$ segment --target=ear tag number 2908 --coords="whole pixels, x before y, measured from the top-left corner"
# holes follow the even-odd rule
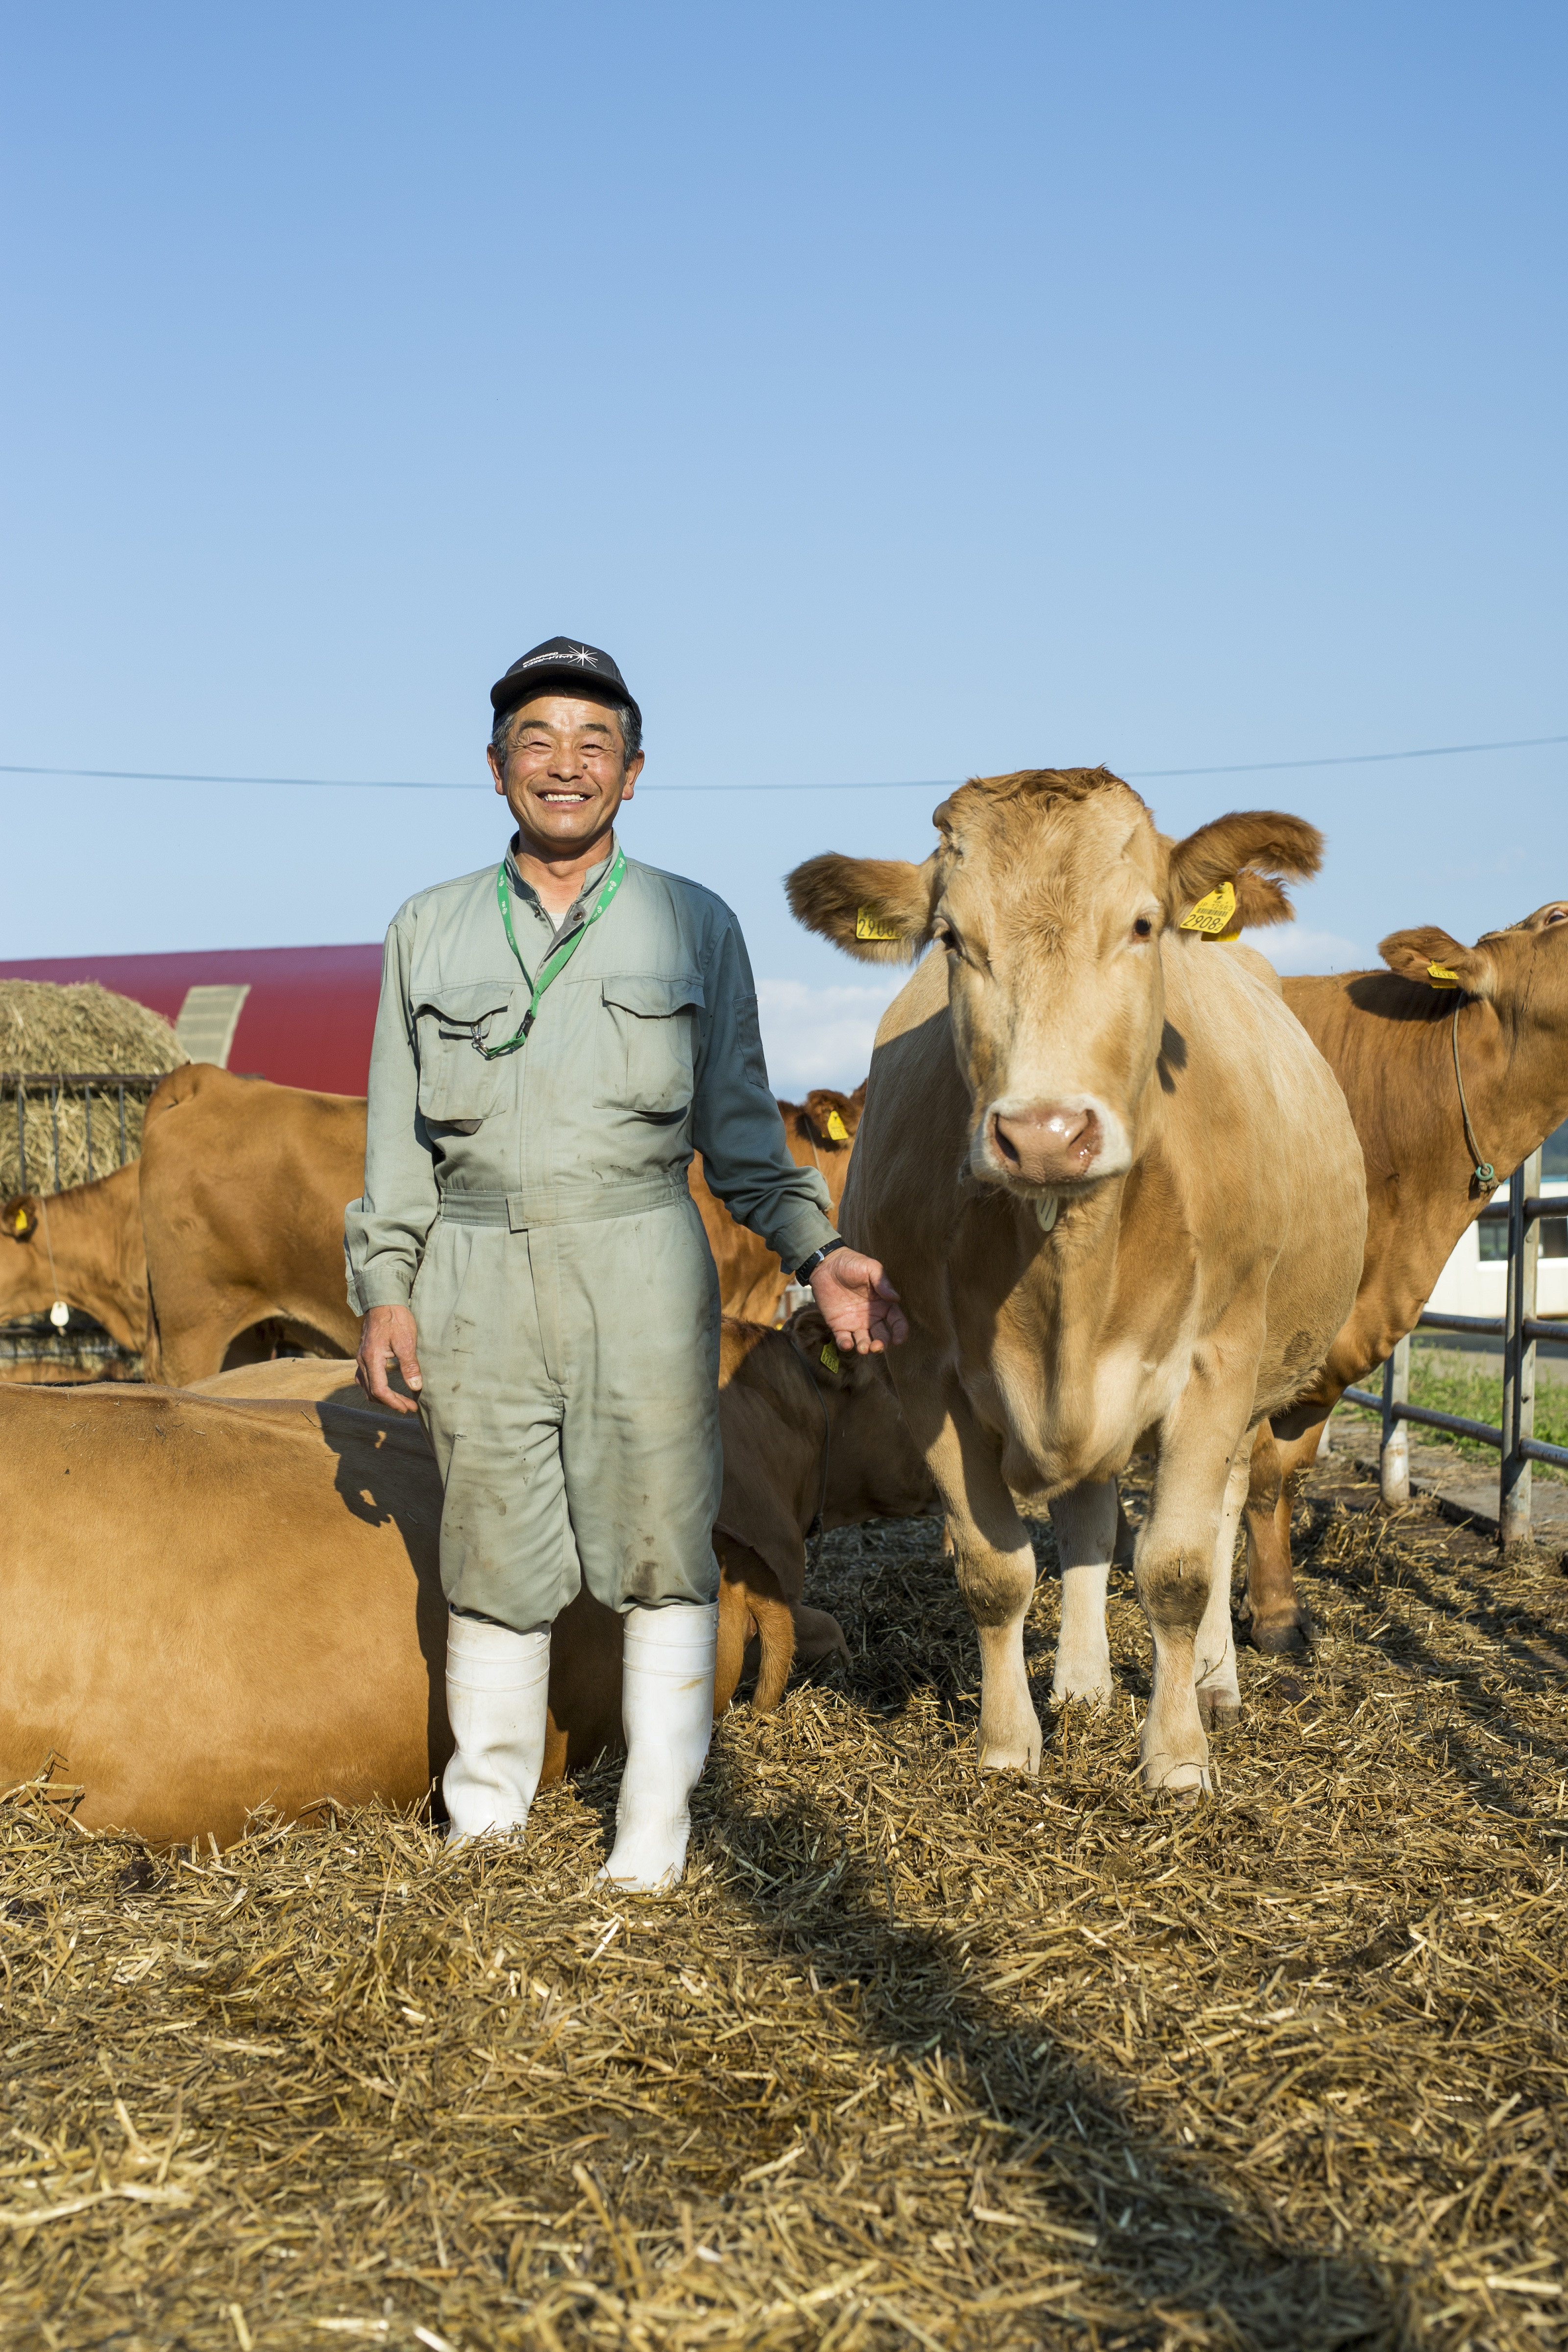
[[[863,905],[857,909],[855,936],[859,940],[897,942],[904,937],[900,928],[874,910]]]
[[[1237,894],[1234,882],[1227,879],[1194,904],[1179,926],[1182,929],[1199,932],[1213,938],[1219,938],[1232,928],[1237,906]]]

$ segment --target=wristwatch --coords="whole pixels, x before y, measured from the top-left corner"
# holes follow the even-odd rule
[[[809,1283],[810,1276],[831,1252],[850,1246],[842,1237],[837,1237],[814,1252],[795,1269],[795,1279],[797,1284],[804,1286]]]

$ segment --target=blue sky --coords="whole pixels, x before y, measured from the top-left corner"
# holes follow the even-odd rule
[[[742,915],[763,991],[775,1082],[858,1077],[880,981],[791,925],[777,883],[797,858],[826,846],[923,856],[938,779],[1102,758],[1124,772],[1564,733],[1563,138],[1568,19],[1559,6],[806,6],[109,7],[66,10],[5,9],[0,91],[5,287],[0,762],[479,782],[490,680],[527,645],[562,629],[611,647],[645,707],[650,762],[625,835],[633,852],[707,880]],[[0,954],[16,956],[372,939],[408,891],[496,855],[499,805],[482,792],[294,791],[7,777]],[[1388,929],[1436,919],[1468,938],[1566,889],[1563,746],[1386,766],[1145,782],[1168,830],[1239,805],[1284,805],[1323,824],[1331,853],[1279,959],[1305,970],[1366,959]]]

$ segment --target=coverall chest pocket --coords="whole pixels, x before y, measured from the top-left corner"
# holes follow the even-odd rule
[[[647,1116],[675,1116],[688,1108],[693,1096],[698,1013],[704,1005],[703,987],[698,978],[636,975],[604,979],[595,1076],[595,1108],[618,1108]]]
[[[503,1062],[487,1060],[475,1045],[476,1035],[482,1043],[500,1044],[507,1034],[510,988],[506,982],[458,984],[441,983],[416,994],[419,1109],[427,1125],[472,1135],[498,1107],[503,1084]]]

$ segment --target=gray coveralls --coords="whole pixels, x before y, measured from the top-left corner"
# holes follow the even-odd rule
[[[492,1061],[475,1048],[515,1034],[531,998],[502,925],[494,866],[416,895],[389,929],[370,1075],[365,1192],[345,1217],[351,1306],[410,1303],[416,1318],[424,1416],[444,1483],[440,1573],[449,1604],[524,1632],[547,1624],[587,1585],[609,1607],[712,1601],[718,1590],[710,1532],[722,1483],[717,1400],[720,1301],[715,1270],[686,1175],[695,1148],[713,1192],[792,1268],[834,1235],[822,1177],[792,1162],[766,1076],[749,960],[733,914],[700,886],[628,860],[619,890],[542,998],[526,1044]],[[594,872],[558,932],[508,855],[517,948],[531,974],[593,909],[607,864]]]

